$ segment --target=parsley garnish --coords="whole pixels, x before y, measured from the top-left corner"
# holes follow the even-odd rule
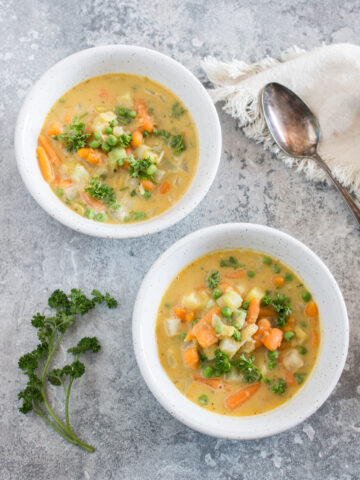
[[[180,134],[178,135],[176,135],[172,136],[169,142],[170,148],[171,146],[174,150],[174,154],[178,154],[184,151],[186,148],[184,140],[184,135]]]
[[[170,116],[174,118],[178,118],[183,115],[186,111],[179,102],[176,102],[176,103],[172,105],[172,109],[171,114]]]
[[[292,314],[292,309],[290,305],[290,298],[285,295],[281,294],[276,294],[274,298],[267,296],[263,297],[261,301],[261,305],[264,306],[271,305],[278,314],[277,323],[278,326],[286,326],[287,317]]]
[[[121,134],[118,138],[117,148],[118,147],[125,148],[129,146],[131,142],[132,138],[132,134],[130,133],[128,134]]]
[[[220,281],[220,274],[218,270],[213,270],[207,279],[207,284],[210,289],[214,289],[219,285]]]
[[[136,111],[117,106],[116,108],[115,106],[115,112],[117,116],[117,120],[122,124],[124,125],[128,125],[135,117],[136,119]]]
[[[95,337],[84,337],[74,347],[67,349],[73,356],[73,361],[61,368],[56,368],[48,373],[48,368],[54,354],[67,330],[76,320],[78,315],[83,315],[94,308],[97,303],[106,303],[109,308],[117,307],[117,301],[107,293],[103,295],[97,290],[93,290],[91,298],[87,298],[80,289],[72,289],[69,295],[60,290],[55,290],[48,300],[48,306],[55,310],[54,315],[46,317],[38,313],[33,316],[31,323],[38,331],[39,344],[33,351],[22,356],[17,363],[28,379],[26,388],[18,394],[18,399],[23,401],[19,411],[25,414],[33,411],[43,419],[66,440],[90,452],[94,452],[94,448],[80,440],[71,428],[69,418],[69,399],[72,385],[75,379],[81,377],[85,371],[85,365],[78,358],[87,352],[95,353],[100,350],[100,344]],[[53,385],[57,386],[62,385],[64,390],[66,399],[65,406],[65,414],[66,422],[62,422],[55,414],[50,405],[45,386],[46,379]],[[40,365],[42,369],[39,377],[36,372]]]
[[[149,174],[149,167],[156,164],[149,158],[136,159],[131,156],[128,158],[129,162],[128,170],[130,177],[135,178],[145,179],[149,179],[155,183],[153,173]]]
[[[81,148],[84,148],[89,137],[91,137],[91,134],[85,134],[84,131],[86,126],[85,123],[79,121],[87,114],[85,114],[81,116],[75,116],[71,125],[67,126],[65,132],[61,134],[52,136],[55,139],[64,142],[66,150],[69,152],[77,151]]]
[[[147,217],[146,213],[142,212],[137,212],[134,211],[130,212],[130,218],[133,220],[137,221],[146,219]]]
[[[231,368],[231,365],[227,354],[226,354],[219,349],[215,351],[215,360],[214,364],[215,370],[215,374],[216,376],[220,376],[221,374],[230,372]]]
[[[163,129],[157,130],[159,129],[154,128],[153,130],[153,134],[158,137],[164,140],[168,140],[170,138],[171,134],[171,133]]]
[[[244,354],[241,354],[238,360],[231,360],[231,364],[241,371],[243,374],[243,380],[247,383],[251,383],[260,381],[265,378],[262,372],[254,363],[255,357],[251,356],[247,358]]]
[[[91,197],[105,202],[107,206],[113,206],[116,202],[116,195],[114,189],[111,187],[102,183],[99,178],[95,177],[89,183],[89,187],[85,188],[85,190]]]
[[[276,394],[281,395],[285,393],[287,386],[286,381],[282,378],[278,378],[275,380],[273,380],[268,383],[270,384],[268,384],[271,391]]]
[[[236,257],[231,256],[230,255],[228,259],[224,259],[220,261],[220,266],[223,267],[227,267],[236,269],[239,268],[245,268],[245,266],[244,264],[240,264],[236,258]]]
[[[302,384],[304,380],[304,378],[306,375],[306,373],[294,373],[294,375],[298,384]]]

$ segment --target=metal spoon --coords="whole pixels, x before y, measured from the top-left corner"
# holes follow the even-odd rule
[[[282,85],[274,82],[266,85],[262,92],[262,107],[267,125],[277,145],[289,156],[299,158],[310,158],[316,161],[327,173],[336,187],[343,196],[356,219],[360,225],[360,210],[349,193],[333,176],[328,166],[317,153],[317,149],[320,137],[320,130],[318,122],[316,118],[309,108],[294,92]]]

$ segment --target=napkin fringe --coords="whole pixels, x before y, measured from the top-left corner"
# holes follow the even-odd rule
[[[269,56],[258,62],[251,64],[235,59],[228,63],[220,61],[211,56],[204,58],[201,64],[210,81],[214,84],[215,88],[208,91],[214,102],[224,101],[223,110],[227,113],[236,118],[245,135],[258,143],[262,143],[265,147],[278,156],[286,165],[304,173],[308,179],[331,183],[323,170],[317,166],[316,162],[310,159],[297,159],[288,156],[282,152],[274,141],[267,128],[261,109],[260,96],[247,89],[245,80],[259,73],[283,62],[288,61],[307,53],[304,49],[293,46],[284,52],[279,60]],[[332,169],[334,174],[340,182],[356,194],[359,200],[360,180],[360,173],[355,165],[345,168],[341,164],[338,168],[335,163]]]

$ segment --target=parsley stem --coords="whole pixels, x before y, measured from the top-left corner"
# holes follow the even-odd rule
[[[71,433],[73,433],[70,425],[69,416],[69,401],[70,393],[72,385],[74,379],[72,377],[69,382],[69,383],[66,395],[65,413],[66,419],[66,423],[68,428]]]
[[[94,447],[91,446],[82,442],[76,437],[70,436],[66,434],[63,430],[59,428],[50,421],[45,415],[42,411],[39,405],[36,402],[36,409],[34,409],[34,412],[42,418],[58,433],[65,439],[70,442],[86,450],[91,453],[95,451]]]

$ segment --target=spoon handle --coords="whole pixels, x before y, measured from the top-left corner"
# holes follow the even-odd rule
[[[343,196],[359,225],[360,225],[360,209],[355,202],[352,197],[349,193],[333,176],[329,167],[316,152],[312,157],[312,158],[317,161],[320,166],[325,170],[338,190]]]

